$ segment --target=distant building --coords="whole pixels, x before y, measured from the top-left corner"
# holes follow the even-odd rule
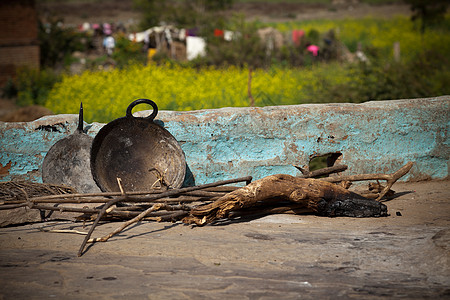
[[[38,18],[34,0],[0,0],[0,86],[4,85],[8,78],[15,75],[17,67],[26,66],[39,69],[40,65],[39,57],[38,24]]]

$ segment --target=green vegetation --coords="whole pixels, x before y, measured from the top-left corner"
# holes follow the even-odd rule
[[[89,36],[79,32],[74,28],[66,28],[62,26],[64,20],[57,18],[51,18],[48,23],[44,24],[40,21],[39,26],[40,60],[41,67],[45,68],[62,69],[70,65],[73,61],[72,53],[75,51],[85,51],[88,49],[90,40]]]
[[[5,95],[10,96],[16,96],[17,100],[16,103],[21,106],[26,106],[36,104],[44,106],[48,100],[48,95],[55,83],[59,82],[61,78],[56,72],[49,68],[39,71],[34,69],[22,68],[17,71],[17,76],[14,83],[10,80],[5,87],[5,91],[10,91]]]
[[[230,8],[233,0],[200,0],[178,1],[141,0],[133,0],[135,7],[144,13],[139,27],[143,30],[155,26],[159,26],[161,22],[172,24],[176,24],[176,26],[183,27],[199,28],[202,35],[210,29],[219,28],[223,27],[226,21],[224,16],[220,12],[224,9]]]

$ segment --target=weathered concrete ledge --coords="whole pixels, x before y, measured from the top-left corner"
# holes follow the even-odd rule
[[[199,184],[237,177],[250,175],[257,179],[273,174],[281,173],[298,175],[299,171],[291,165],[307,166],[312,157],[333,154],[340,155],[340,162],[349,166],[348,174],[365,173],[393,172],[410,160],[416,163],[404,180],[441,179],[449,176],[450,140],[448,132],[450,124],[450,95],[432,98],[368,102],[361,104],[316,104],[254,108],[227,108],[186,112],[160,111],[156,120],[173,134],[182,146],[192,178]],[[45,117],[30,123],[0,123],[0,181],[22,179],[40,182],[42,161],[50,147],[60,139],[75,132],[78,115],[57,115]],[[95,123],[87,125],[88,134],[94,136],[104,124]],[[134,115],[147,115],[144,110]]]

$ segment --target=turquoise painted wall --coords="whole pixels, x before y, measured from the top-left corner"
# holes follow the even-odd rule
[[[450,152],[448,131],[450,124],[450,95],[433,98],[368,102],[361,104],[327,104],[284,106],[257,108],[227,108],[186,112],[160,111],[156,118],[179,141],[186,156],[186,160],[196,185],[227,179],[251,175],[255,179],[278,173],[297,175],[301,173],[291,165],[306,166],[312,157],[337,153],[342,154],[340,163],[349,165],[345,174],[372,173],[391,173],[409,161],[416,162],[411,171],[403,180],[442,179],[448,177]],[[41,182],[40,167],[47,151],[58,140],[74,132],[77,125],[77,115],[58,115],[45,117],[30,123],[0,123],[0,181],[23,179]],[[104,124],[87,124],[88,134],[94,136]],[[140,111],[135,116],[147,116],[149,111]]]

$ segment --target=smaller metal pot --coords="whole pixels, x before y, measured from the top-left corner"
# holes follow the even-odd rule
[[[42,179],[44,183],[61,184],[75,188],[80,193],[88,193],[100,191],[92,177],[90,170],[90,151],[93,138],[83,132],[83,107],[81,102],[80,107],[78,125],[76,132],[60,140],[52,146],[45,156],[42,167]]]
[[[185,155],[175,138],[164,128],[153,122],[159,110],[156,103],[148,99],[139,99],[132,102],[127,108],[125,117],[117,119],[105,125],[98,133],[94,139],[91,150],[91,171],[95,181],[102,191],[108,192],[113,191],[120,191],[117,180],[119,177],[125,191],[138,191],[149,190],[153,188],[178,188],[182,186],[184,180],[186,169]],[[132,116],[132,110],[137,104],[145,103],[151,105],[153,109],[152,114],[144,118]]]

